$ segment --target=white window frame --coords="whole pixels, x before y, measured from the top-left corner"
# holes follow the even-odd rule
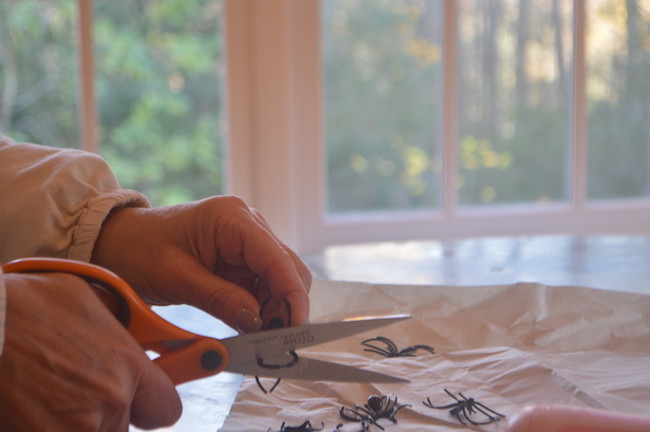
[[[575,20],[572,142],[570,162],[571,184],[568,201],[542,207],[530,205],[498,206],[482,209],[463,209],[458,207],[456,191],[456,79],[455,0],[444,1],[443,108],[443,151],[444,165],[442,210],[436,211],[365,213],[332,217],[326,215],[326,192],[325,173],[319,0],[226,0],[226,15],[228,48],[230,138],[232,167],[230,179],[233,192],[243,196],[264,213],[275,230],[294,247],[302,251],[314,251],[329,245],[354,242],[403,240],[428,238],[449,239],[474,236],[551,234],[630,233],[650,233],[650,199],[587,202],[586,101],[586,77],[585,52],[586,6],[584,0],[574,0]]]
[[[459,208],[457,200],[456,161],[457,123],[455,106],[456,94],[456,0],[444,0],[443,113],[443,199],[440,211],[412,211],[363,213],[333,217],[326,214],[326,197],[321,47],[320,34],[320,0],[224,0],[226,39],[228,150],[227,191],[242,197],[261,212],[281,239],[300,252],[311,252],[330,245],[355,242],[425,239],[449,239],[476,236],[550,234],[563,233],[577,234],[608,233],[626,234],[650,232],[650,199],[587,202],[586,83],[585,37],[586,21],[586,0],[574,0],[575,20],[572,141],[570,152],[570,188],[568,201],[542,207],[530,205],[503,206],[475,209]],[[82,78],[82,124],[88,125],[82,133],[85,148],[93,149],[95,145],[95,119],[92,68],[92,42],[89,29],[92,25],[91,0],[78,0],[80,15],[80,51]]]

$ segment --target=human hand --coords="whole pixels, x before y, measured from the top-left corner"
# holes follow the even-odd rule
[[[308,322],[309,304],[308,293],[312,280],[308,269],[295,253],[277,238],[261,215],[236,197],[218,196],[195,202],[160,208],[123,208],[114,211],[105,222],[93,252],[92,262],[115,272],[128,282],[144,300],[152,304],[189,304],[202,309],[241,331],[259,330],[261,323],[259,319],[260,302],[269,297],[277,301],[286,300],[291,306],[293,324],[299,325]]]
[[[0,361],[0,415],[3,430],[98,431],[127,431],[130,422],[142,429],[172,425],[179,417],[182,409],[180,399],[171,381],[162,370],[151,361],[133,338],[119,323],[85,281],[72,275],[53,273],[37,274],[8,274],[3,277],[7,292],[7,304],[5,342]]]

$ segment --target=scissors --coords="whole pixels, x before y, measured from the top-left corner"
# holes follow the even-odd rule
[[[295,350],[339,339],[407,319],[409,315],[399,315],[382,317],[356,318],[344,321],[283,328],[245,334],[223,339],[217,339],[192,333],[174,325],[156,314],[134,291],[125,281],[111,271],[95,265],[73,260],[50,258],[26,258],[12,261],[2,266],[5,273],[62,272],[76,275],[95,285],[108,290],[115,298],[118,304],[114,314],[146,352],[151,350],[159,355],[154,360],[170,378],[175,385],[215,375],[223,371],[267,377],[348,382],[371,382],[408,383],[405,379],[340,364],[297,356]]]

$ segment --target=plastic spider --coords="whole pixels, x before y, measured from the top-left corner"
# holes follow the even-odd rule
[[[355,432],[369,432],[369,423],[365,421],[362,421],[360,424],[361,429]],[[343,427],[343,424],[338,424],[333,431],[334,432],[340,432],[342,427]]]
[[[406,404],[402,405],[398,404],[396,395],[393,400],[386,396],[381,396],[373,395],[368,398],[367,402],[363,407],[355,404],[354,408],[344,407],[339,408],[341,417],[347,420],[357,422],[369,422],[384,430],[384,428],[375,421],[384,418],[389,420],[393,423],[397,423],[396,414],[402,408],[411,406]]]
[[[397,345],[391,340],[385,337],[377,336],[379,337],[363,340],[360,345],[366,346],[365,351],[376,353],[388,357],[393,357],[414,356],[414,353],[419,349],[428,351],[432,354],[435,354],[433,347],[426,345],[417,345],[409,346],[398,351]],[[386,347],[382,347],[371,344],[377,341],[383,343]]]
[[[294,350],[288,353],[292,356],[292,360],[286,364],[280,365],[276,365],[266,364],[262,358],[258,358],[257,362],[260,367],[275,369],[294,366],[298,361],[298,357]],[[270,318],[264,326],[264,330],[279,328],[285,327],[284,320],[278,316]],[[265,394],[274,392],[282,379],[278,378],[268,391],[262,384],[258,376],[254,376],[258,386]],[[291,310],[291,304],[285,299],[283,299],[287,317],[286,321],[289,328],[292,324],[291,319],[292,308]],[[262,304],[260,311],[260,316],[264,317],[265,315],[266,309],[271,299],[270,297]]]
[[[281,425],[279,432],[311,432],[322,431],[324,428],[324,423],[322,423],[320,428],[314,428],[309,420],[306,420],[302,425],[296,426],[286,426],[284,421]],[[273,432],[273,429],[269,428],[267,432]]]
[[[484,425],[496,422],[507,416],[501,414],[478,402],[474,399],[465,397],[462,393],[458,392],[459,398],[455,396],[445,388],[444,391],[456,402],[442,406],[434,406],[428,397],[423,403],[426,407],[437,409],[450,409],[449,413],[455,416],[461,424],[466,425],[466,421],[473,425]],[[474,419],[475,415],[480,415],[488,419],[483,421],[478,421]]]

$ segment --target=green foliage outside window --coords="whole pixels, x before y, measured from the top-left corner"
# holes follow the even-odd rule
[[[74,147],[78,146],[77,101],[77,62],[74,49],[76,18],[76,6],[74,1],[68,1],[36,3],[31,1],[0,1],[0,131],[16,140],[35,142],[46,145],[62,147]]]
[[[328,209],[333,213],[397,209],[440,208],[441,169],[456,169],[458,202],[463,206],[565,202],[570,199],[572,154],[570,149],[575,120],[572,116],[574,17],[573,2],[558,0],[459,0],[456,26],[457,52],[457,93],[456,167],[441,166],[440,141],[441,119],[442,79],[442,0],[407,0],[399,1],[327,0],[322,3],[326,102],[326,137],[328,148]],[[587,55],[587,113],[589,198],[650,197],[650,29],[650,0],[590,0],[588,4]]]
[[[99,118],[99,145],[101,154],[106,158],[123,186],[143,191],[155,204],[166,204],[209,196],[223,191],[222,140],[224,136],[221,101],[223,39],[220,30],[221,1],[207,0],[109,1],[95,0],[94,27],[96,90]],[[7,83],[13,71],[17,81],[14,101],[3,99],[1,130],[16,139],[63,147],[78,147],[77,124],[77,101],[76,1],[43,2],[20,1],[0,3],[2,48],[0,76],[6,81],[3,94],[7,95]]]
[[[362,0],[331,0],[323,2],[323,55],[325,72],[327,164],[328,170],[328,205],[331,212],[416,209],[436,207],[440,201],[440,77],[441,72],[440,17],[432,2],[379,0],[370,3]]]
[[[329,212],[440,209],[443,172],[441,145],[442,121],[442,0],[322,0],[322,12],[328,201]],[[124,186],[144,191],[157,205],[178,202],[223,192],[223,37],[220,30],[221,0],[94,0],[95,57],[100,149]],[[560,0],[461,0],[457,12],[458,67],[456,153],[459,204],[466,206],[498,204],[562,202],[569,199],[572,125],[573,2]],[[650,197],[650,0],[591,0],[588,4],[587,73],[588,194],[590,198]],[[72,0],[44,1],[0,1],[0,131],[16,139],[63,147],[78,147],[77,2]]]

